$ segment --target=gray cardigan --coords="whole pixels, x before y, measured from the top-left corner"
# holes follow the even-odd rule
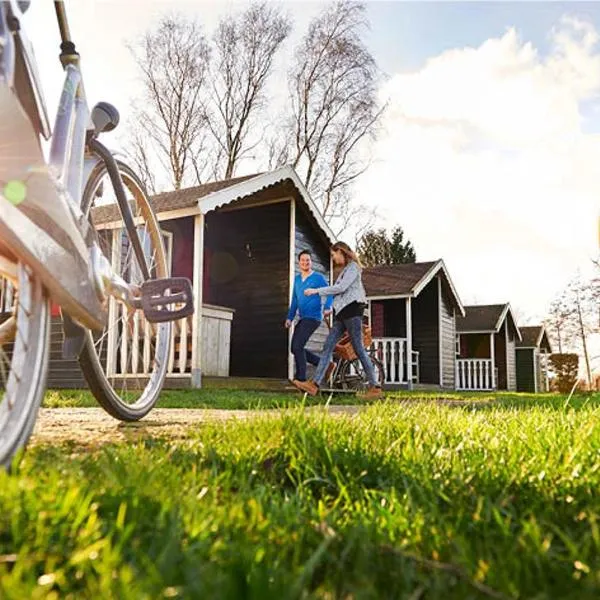
[[[352,302],[367,304],[366,293],[362,281],[360,268],[356,262],[352,261],[346,265],[338,277],[334,285],[317,289],[320,296],[334,296],[333,307],[336,314],[337,314]]]

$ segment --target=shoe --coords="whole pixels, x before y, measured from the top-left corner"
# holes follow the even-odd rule
[[[381,387],[374,387],[370,387],[366,392],[359,395],[365,399],[380,399],[384,397],[384,395]]]
[[[296,388],[303,392],[307,393],[312,396],[316,396],[318,394],[319,390],[318,386],[312,381],[302,381],[294,380],[293,383]]]
[[[336,366],[336,362],[330,362],[329,366],[327,368],[325,375],[324,381],[328,382],[328,384]]]

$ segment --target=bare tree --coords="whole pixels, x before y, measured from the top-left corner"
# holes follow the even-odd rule
[[[594,325],[591,319],[598,313],[593,311],[594,306],[592,286],[590,282],[583,281],[579,276],[569,284],[568,290],[571,312],[571,317],[574,323],[583,354],[589,388],[592,389],[592,378],[589,353],[588,348],[588,337],[594,330]]]
[[[545,326],[550,336],[558,348],[558,354],[564,353],[571,343],[573,339],[572,309],[569,305],[567,294],[564,292],[551,303],[547,317],[544,321]]]
[[[135,116],[139,129],[135,154],[145,170],[150,171],[151,155],[170,173],[173,187],[178,190],[187,178],[199,182],[203,166],[200,160],[204,145],[206,118],[203,102],[203,93],[208,71],[210,54],[208,43],[199,25],[174,14],[161,18],[156,27],[146,33],[135,47],[130,48],[141,73],[144,97],[138,101]]]
[[[257,116],[261,114],[267,103],[265,88],[273,67],[273,61],[279,49],[291,30],[291,22],[277,8],[263,2],[252,5],[239,15],[226,17],[221,20],[214,35],[214,62],[212,71],[211,108],[208,122],[216,148],[215,164],[217,172],[224,178],[232,177],[240,160],[254,149],[261,142],[262,128],[254,127]]]
[[[294,65],[289,74],[289,81],[291,97],[290,146],[288,153],[291,163],[299,172],[306,186],[317,201],[327,221],[342,217],[348,212],[351,201],[349,191],[350,184],[365,171],[369,163],[360,154],[360,145],[363,140],[373,136],[383,109],[378,107],[377,94],[378,70],[375,61],[362,40],[363,31],[367,26],[364,3],[338,0],[330,5],[313,21],[295,53]]]
[[[567,348],[578,350],[583,356],[588,384],[591,390],[592,382],[591,361],[589,351],[589,336],[598,331],[598,300],[600,296],[598,289],[598,279],[583,280],[578,274],[568,285],[561,295],[551,304],[550,311],[546,324],[551,335],[557,342],[559,353],[564,353]]]
[[[149,194],[153,195],[157,193],[156,178],[152,165],[152,161],[148,147],[145,138],[142,127],[137,125],[132,128],[131,136],[128,141],[129,152],[129,156],[135,167],[136,172],[143,184]]]

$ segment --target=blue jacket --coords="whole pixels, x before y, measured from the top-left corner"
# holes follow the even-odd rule
[[[323,318],[323,312],[322,299],[320,295],[304,296],[304,290],[311,288],[319,288],[327,286],[328,282],[322,274],[314,272],[303,281],[301,274],[296,275],[294,283],[291,305],[288,312],[288,319],[293,320],[298,312],[301,319],[311,319],[321,321]],[[325,302],[325,309],[329,310],[333,301],[333,297],[329,296]]]

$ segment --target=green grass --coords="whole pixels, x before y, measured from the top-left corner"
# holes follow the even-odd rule
[[[322,397],[308,397],[304,399],[300,393],[293,393],[266,391],[251,391],[220,389],[204,389],[200,390],[163,390],[157,404],[157,408],[185,408],[238,410],[287,408],[301,405],[322,405],[327,399]],[[48,408],[74,408],[95,407],[99,406],[92,394],[86,390],[52,390],[46,392],[43,405]],[[365,401],[351,394],[340,394],[333,397],[331,403],[336,404],[352,405],[365,404]]]
[[[549,397],[537,400],[511,395],[494,404],[481,403],[462,407],[390,402],[369,407],[354,418],[293,411],[276,417],[202,426],[185,440],[151,439],[133,444],[104,446],[94,451],[75,446],[30,448],[11,477],[0,473],[0,597],[8,600],[30,598],[117,598],[122,599],[187,598],[264,599],[329,598],[351,599],[400,598],[405,600],[503,598],[592,600],[600,597],[600,404],[598,398],[579,398],[565,407],[565,398]]]
[[[324,404],[328,399],[327,395],[305,398],[299,393],[282,391],[278,392],[265,390],[254,391],[220,388],[191,389],[177,390],[164,390],[157,405],[161,408],[189,408],[224,409],[233,410],[287,408],[301,405],[315,405]],[[388,398],[395,401],[428,400],[441,399],[455,401],[477,402],[500,401],[520,405],[527,402],[534,402],[537,406],[541,402],[557,402],[558,396],[553,394],[541,395],[525,394],[510,392],[499,392],[487,393],[442,391],[399,391],[386,393]],[[97,402],[88,390],[48,390],[43,405],[48,408],[69,408],[98,407]],[[359,405],[367,402],[351,394],[333,395],[329,403],[336,405]],[[572,401],[576,403],[589,396],[575,395]],[[600,399],[600,393],[590,397]]]

